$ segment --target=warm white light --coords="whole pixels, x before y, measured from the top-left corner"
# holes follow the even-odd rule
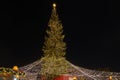
[[[19,70],[18,66],[13,66],[13,70],[18,71]]]
[[[73,77],[73,80],[77,80],[77,78],[75,77]]]
[[[17,80],[17,78],[12,79],[15,80]]]
[[[19,78],[19,75],[16,75],[16,78]]]
[[[112,76],[109,76],[109,79],[112,80]]]
[[[56,6],[56,4],[54,2],[53,5],[54,9]]]

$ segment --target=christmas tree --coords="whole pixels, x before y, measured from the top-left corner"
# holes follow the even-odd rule
[[[63,28],[61,23],[58,17],[58,15],[56,11],[56,4],[53,4],[53,8],[52,12],[51,17],[48,24],[48,28],[46,32],[47,32],[47,34],[45,38],[44,46],[43,47],[44,56],[50,56],[63,57],[64,56],[66,51],[65,52],[66,48],[66,45],[64,41],[63,43],[64,35],[62,34],[63,32]]]
[[[42,58],[41,59],[42,64],[41,65],[42,69],[41,67],[41,74],[45,76],[47,80],[54,80],[52,79],[59,75],[64,74],[66,74],[68,70],[66,69],[68,69],[68,65],[65,58],[66,50],[66,44],[63,40],[64,38],[63,31],[63,27],[59,19],[58,15],[56,11],[56,4],[53,4],[53,7],[51,17],[49,21],[47,30],[46,31],[47,35],[46,35],[44,44],[43,49],[44,54]]]

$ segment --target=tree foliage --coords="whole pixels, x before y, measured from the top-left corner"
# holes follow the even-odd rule
[[[57,9],[53,8],[50,20],[49,19],[48,27],[46,31],[47,35],[46,35],[44,44],[43,48],[44,56],[52,56],[61,57],[65,56],[66,50],[65,52],[66,48],[66,44],[63,40],[65,36],[63,34],[63,28],[61,23],[56,12],[56,10]]]
[[[41,75],[44,75],[46,78],[46,80],[52,80],[57,76],[61,75],[62,74],[66,74],[68,72],[67,67],[68,69],[68,65],[64,57],[58,58],[57,58],[53,56],[54,57],[43,57],[41,60],[43,64],[42,63]]]
[[[42,64],[41,65],[41,70],[40,74],[44,76],[46,76],[44,77],[48,80],[54,80],[52,79],[59,75],[64,74],[66,74],[68,70],[66,69],[68,69],[68,65],[66,59],[65,60],[66,48],[66,43],[64,42],[64,38],[65,36],[63,34],[63,27],[58,17],[58,15],[56,11],[56,9],[57,8],[53,7],[51,17],[49,21],[47,30],[46,31],[47,35],[45,36],[45,40],[44,44],[43,49],[42,49],[44,53],[42,58],[41,59]]]

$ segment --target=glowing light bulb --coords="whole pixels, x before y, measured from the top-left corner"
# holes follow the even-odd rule
[[[16,75],[16,78],[19,78],[19,75]]]
[[[53,5],[54,9],[56,6],[56,4],[54,2]]]
[[[73,77],[73,80],[77,80],[77,78],[75,77]]]
[[[18,69],[19,71],[18,66],[14,66],[13,69],[13,70],[18,71]]]
[[[112,76],[109,76],[109,79],[112,80]]]

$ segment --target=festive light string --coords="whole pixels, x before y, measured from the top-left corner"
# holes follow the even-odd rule
[[[16,75],[16,74],[20,76],[24,76],[25,74],[25,73],[20,71],[16,71],[10,68],[0,67],[0,74],[4,74],[2,75],[7,74],[11,74]]]
[[[101,71],[99,72],[95,70],[91,70],[78,67],[70,63],[69,61],[67,62],[71,64],[70,65],[74,66],[72,67],[74,68],[80,72],[82,72],[84,77],[85,76],[86,76],[95,80],[99,78],[109,78],[109,75],[112,75],[112,78],[120,78],[120,76],[114,75],[113,75],[109,72],[103,72]],[[37,65],[42,63],[38,60],[39,61],[35,61],[34,64],[31,64],[20,68],[23,68],[24,71],[28,73],[25,74],[29,76],[30,75],[36,75],[39,73],[32,73],[28,71],[36,66]],[[26,70],[24,70],[24,67],[29,68]],[[102,74],[106,74],[106,76],[104,75]],[[80,76],[82,75],[78,75],[76,76]],[[118,75],[120,75],[119,73]],[[116,74],[117,74],[117,73],[116,72]],[[97,74],[97,75],[96,76],[96,74]],[[102,77],[102,75],[103,75],[103,76]]]

